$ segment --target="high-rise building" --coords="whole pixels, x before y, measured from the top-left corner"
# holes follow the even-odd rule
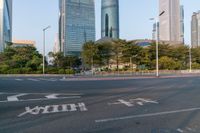
[[[60,52],[60,47],[59,43],[58,34],[56,34],[54,45],[53,49],[53,53],[56,53]]]
[[[106,37],[113,38],[119,38],[119,1],[117,0],[102,0],[101,18],[101,36],[102,38]]]
[[[0,0],[0,52],[2,52],[5,48],[7,43],[11,42],[12,40],[12,0]]]
[[[195,47],[193,48],[198,47],[200,46],[200,11],[198,12],[194,12],[192,16],[191,27],[191,43],[192,47]]]
[[[184,36],[184,7],[182,4],[180,7],[180,26],[181,24],[180,31],[181,40],[184,44],[185,41]]]
[[[82,52],[82,47],[85,42],[90,41],[95,41],[95,9],[94,0],[59,0],[59,6],[60,10],[59,19],[59,38],[61,47],[61,51],[64,52],[64,55],[80,55],[81,50]]]
[[[181,29],[180,14],[180,1],[178,0],[159,0],[159,11],[160,13],[164,11],[166,12],[162,15],[161,15],[159,19],[160,23],[160,40],[167,41],[171,41],[182,42],[181,36],[181,32],[180,27]]]
[[[157,25],[156,25],[156,23],[153,24],[153,30],[152,30],[152,40],[156,40],[158,36],[158,40],[161,40],[159,39],[159,22],[157,22]],[[158,30],[158,33],[157,33]],[[158,26],[156,27],[156,26]]]

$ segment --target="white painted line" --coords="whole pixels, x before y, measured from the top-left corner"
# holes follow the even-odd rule
[[[25,102],[38,101],[42,101],[55,100],[69,99],[78,99],[82,97],[80,96],[71,96],[67,97],[62,97],[54,99],[43,98],[37,99],[29,99],[25,100],[11,101],[0,101],[0,103],[4,103],[15,102]]]
[[[88,111],[88,109],[87,109],[85,104],[83,103],[80,103],[76,104],[70,104],[54,105],[48,105],[43,107],[41,106],[37,106],[33,108],[27,107],[25,107],[25,112],[22,113],[17,116],[20,117],[21,117],[28,114],[34,115],[45,114],[59,113],[66,112],[74,112],[80,110],[82,112]]]
[[[178,132],[183,133],[184,131],[180,129],[177,129]]]
[[[52,99],[57,99],[58,97],[57,96],[61,95],[59,94],[51,94],[44,97],[47,97],[45,98]]]
[[[15,101],[19,101],[18,97],[24,96],[28,94],[23,93],[25,94],[20,94],[9,96],[8,95],[7,100],[11,102],[12,100],[12,102]]]
[[[118,100],[118,101],[123,104],[129,107],[132,107],[135,106],[131,103],[121,99]]]
[[[38,82],[40,80],[34,79],[28,78],[30,79],[26,79],[28,80]]]
[[[14,79],[17,81],[23,81],[23,79]]]
[[[12,93],[8,92],[0,92],[2,94],[6,94],[10,95],[14,94],[13,95],[17,94],[21,94],[34,95],[49,95],[53,93],[28,93],[24,92],[26,93],[22,92],[18,92]],[[79,96],[84,94],[78,93],[59,93],[59,95],[73,96],[77,96],[78,95]]]
[[[162,112],[154,113],[147,114],[135,115],[121,117],[111,118],[96,120],[94,121],[97,123],[109,122],[114,121],[124,120],[128,119],[139,118],[148,117],[159,116],[173,114],[186,112],[199,111],[200,111],[200,107],[196,108],[192,108],[179,110],[171,111]]]

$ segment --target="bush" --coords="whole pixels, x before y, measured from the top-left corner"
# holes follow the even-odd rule
[[[75,74],[75,71],[72,69],[66,69],[65,72],[67,74]]]
[[[65,74],[65,70],[63,69],[59,69],[58,72],[58,74]]]

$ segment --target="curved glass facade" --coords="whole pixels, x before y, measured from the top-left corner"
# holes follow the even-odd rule
[[[61,51],[64,52],[64,55],[80,55],[81,50],[82,52],[82,47],[85,42],[90,41],[95,41],[95,9],[94,0],[60,0],[59,4],[60,10],[59,30],[59,36],[61,47]]]
[[[105,37],[115,38],[119,38],[119,1],[117,0],[102,0],[101,18],[101,34],[102,38]]]
[[[6,46],[7,41],[8,42],[11,42],[12,40],[12,0],[0,0],[0,52],[2,52]]]

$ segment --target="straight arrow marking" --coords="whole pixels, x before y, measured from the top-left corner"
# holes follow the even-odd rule
[[[23,93],[25,94],[21,94],[9,96],[7,98],[8,101],[19,101],[18,97],[19,97],[27,95],[28,94]]]

